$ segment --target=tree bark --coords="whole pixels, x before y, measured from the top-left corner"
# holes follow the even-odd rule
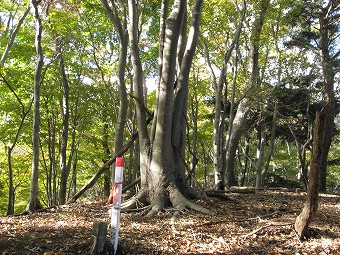
[[[200,14],[202,10],[203,1],[201,0],[195,2],[194,13],[188,38],[188,40],[182,38],[181,41],[187,42],[182,59],[181,63],[180,70],[177,82],[177,86],[175,90],[175,94],[173,114],[172,130],[171,134],[172,140],[172,144],[176,147],[177,151],[184,153],[185,149],[186,131],[186,126],[187,122],[186,118],[188,105],[189,81],[189,75],[195,51],[197,43],[199,29],[200,19]],[[184,154],[181,155],[184,157]],[[184,11],[186,12],[186,8]]]
[[[179,37],[182,30],[183,19],[186,17],[186,1],[176,0],[173,4],[171,14],[166,18],[167,10],[163,9],[167,6],[168,1],[163,1],[162,18],[166,21],[163,27],[164,33],[161,28],[160,36],[164,35],[164,41],[162,38],[160,52],[161,60],[159,84],[157,95],[155,113],[151,135],[152,147],[146,146],[143,153],[143,143],[149,142],[147,132],[145,132],[145,139],[140,139],[140,143],[141,159],[141,177],[142,187],[151,205],[151,209],[148,215],[153,215],[160,211],[170,202],[176,207],[189,207],[198,209],[198,206],[193,204],[184,197],[183,193],[186,188],[184,175],[185,166],[183,154],[185,147],[186,128],[185,124],[186,120],[188,88],[188,77],[192,60],[196,45],[202,4],[202,0],[195,1],[195,9],[193,12],[193,20],[188,38],[189,38],[182,61],[178,55]],[[144,81],[140,59],[136,33],[137,23],[136,7],[133,1],[129,1],[130,22],[129,26],[130,46],[132,54],[132,62],[134,70],[134,84],[136,96],[142,109],[137,109],[137,120],[139,132],[143,128],[145,119],[142,114],[145,114],[143,107],[144,101],[141,89]],[[181,62],[181,68],[179,73],[176,72],[176,64]],[[141,198],[142,190],[137,197]],[[174,89],[176,83],[176,92],[174,96]],[[130,206],[128,202],[123,206]],[[131,199],[133,204],[136,199]],[[148,153],[151,148],[150,155],[144,153]],[[143,157],[148,156],[145,161]],[[176,73],[178,76],[176,80]],[[182,191],[180,187],[184,188]]]
[[[157,120],[155,134],[155,140],[153,141],[152,156],[150,167],[150,171],[149,190],[152,195],[151,199],[152,203],[152,209],[149,215],[154,214],[163,209],[165,205],[167,182],[173,182],[174,178],[173,174],[174,168],[173,150],[171,141],[173,114],[174,105],[173,96],[176,72],[177,49],[178,41],[184,13],[183,12],[187,1],[182,1],[176,0],[173,5],[172,12],[166,20],[165,39],[163,52],[162,71],[160,79],[160,88],[158,97]]]

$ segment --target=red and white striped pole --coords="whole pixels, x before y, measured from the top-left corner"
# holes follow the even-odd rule
[[[122,190],[123,177],[124,169],[124,158],[122,157],[117,157],[116,160],[115,175],[115,179],[114,184],[112,190],[113,205],[110,211],[111,213],[111,220],[110,239],[111,243],[113,246],[114,250],[114,254],[116,254],[118,246],[118,238],[120,219],[121,202]]]

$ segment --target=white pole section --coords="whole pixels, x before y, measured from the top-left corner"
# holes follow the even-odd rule
[[[114,185],[112,189],[113,197],[113,205],[110,211],[111,211],[111,224],[110,239],[114,249],[114,254],[116,254],[118,246],[118,235],[119,231],[120,215],[121,206],[122,186],[123,181],[124,163],[124,158],[122,157],[117,157],[116,159],[115,176],[115,180]]]

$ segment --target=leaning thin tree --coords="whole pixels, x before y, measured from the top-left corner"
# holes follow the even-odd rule
[[[324,191],[324,182],[320,180],[326,172],[328,152],[331,144],[334,122],[335,108],[336,102],[334,92],[334,86],[335,68],[333,64],[339,55],[339,51],[333,55],[331,55],[331,46],[337,36],[336,35],[335,31],[339,32],[339,26],[338,22],[334,23],[334,21],[338,19],[338,15],[335,14],[340,5],[337,1],[329,1],[327,5],[323,6],[319,6],[314,10],[318,17],[319,26],[318,43],[318,51],[321,61],[323,80],[322,84],[323,104],[321,111],[317,113],[313,133],[313,145],[311,159],[311,167],[310,171],[308,189],[306,201],[302,211],[295,221],[295,230],[300,239],[303,240],[310,237],[309,225],[316,213],[318,208],[318,200],[319,188]]]

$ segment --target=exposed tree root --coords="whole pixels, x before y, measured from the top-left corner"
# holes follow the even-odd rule
[[[205,208],[190,201],[186,198],[183,195],[178,189],[178,188],[173,186],[169,186],[169,197],[173,207],[181,209],[183,208],[187,208],[206,214],[213,214],[213,212],[212,211]]]
[[[141,189],[140,191],[123,203],[122,202],[121,209],[124,210],[133,209],[137,209],[143,207],[147,204],[147,194],[146,189]]]
[[[157,197],[154,201],[154,202],[150,211],[147,216],[151,216],[155,215],[165,208],[166,203],[164,202],[168,199],[170,200],[169,202],[171,203],[173,207],[180,211],[187,208],[199,212],[206,214],[213,214],[213,212],[207,209],[192,202],[183,196],[183,195],[178,188],[174,185],[169,185],[167,192],[161,192],[164,194],[157,196]],[[169,195],[167,196],[169,197],[165,197],[165,194]]]
[[[176,211],[174,214],[175,218],[179,215],[181,211],[185,209],[189,209],[206,214],[213,214],[212,211],[194,203],[185,197],[175,185],[169,185],[166,191],[160,191],[157,196],[154,196],[150,204],[148,205],[149,201],[148,192],[146,188],[142,189],[132,197],[123,203],[122,202],[121,209],[124,211],[143,211],[143,214],[146,214],[147,217],[151,217],[157,214],[162,211],[170,204],[174,207]]]

